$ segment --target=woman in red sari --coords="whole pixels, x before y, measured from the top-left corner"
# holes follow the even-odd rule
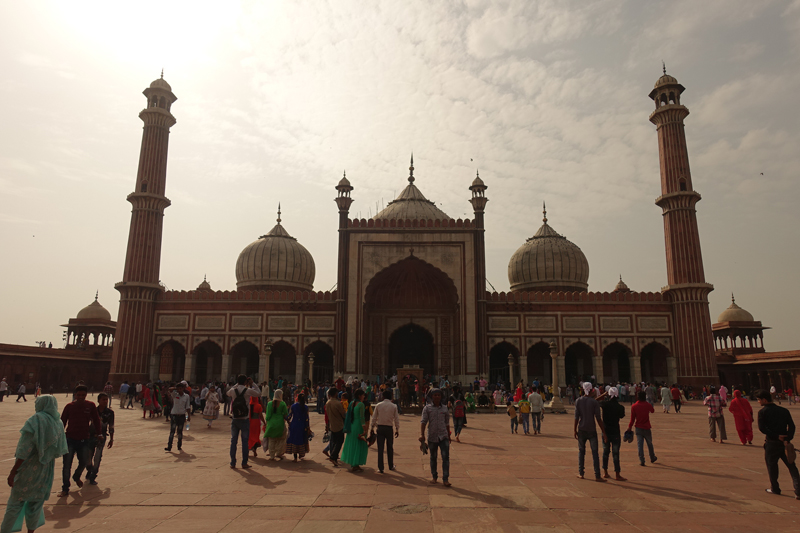
[[[261,446],[261,440],[263,432],[262,425],[264,421],[263,408],[260,402],[260,398],[256,396],[252,396],[250,399],[250,426],[248,446],[256,458],[258,446]]]
[[[517,387],[515,392],[514,399],[515,402],[519,402],[522,398],[524,392],[523,387],[523,383],[524,382],[520,381]]]
[[[734,390],[734,399],[730,402],[729,411],[733,414],[735,422],[735,426],[742,445],[752,444],[753,436],[753,432],[752,425],[754,421],[752,407],[747,399],[743,398],[740,390]]]

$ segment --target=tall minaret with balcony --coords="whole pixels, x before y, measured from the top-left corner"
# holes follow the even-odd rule
[[[684,88],[674,77],[667,75],[664,67],[663,76],[659,78],[649,96],[654,100],[656,108],[648,119],[657,126],[662,194],[655,202],[663,211],[668,284],[663,291],[673,303],[673,319],[675,344],[672,348],[677,366],[678,381],[682,384],[698,386],[719,382],[714,352],[708,296],[714,287],[705,281],[695,205],[702,197],[693,189],[683,120],[690,112],[680,101]]]
[[[137,178],[134,192],[128,195],[127,200],[133,205],[123,279],[115,287],[120,293],[120,304],[109,380],[116,385],[124,380],[135,381],[146,381],[149,376],[150,357],[153,352],[154,301],[162,289],[159,283],[160,263],[164,209],[171,204],[165,195],[168,146],[170,129],[177,121],[170,112],[172,104],[177,100],[170,86],[163,78],[163,71],[161,78],[153,81],[143,93],[147,99],[147,107],[138,114],[144,124]]]
[[[334,374],[346,372],[347,330],[347,307],[345,299],[347,295],[348,281],[348,262],[347,254],[349,247],[349,234],[347,230],[349,222],[349,208],[354,200],[350,196],[353,188],[343,172],[343,176],[336,187],[337,195],[335,199],[339,212],[339,236],[336,308],[336,332],[334,362]]]
[[[488,375],[489,370],[488,349],[486,305],[486,280],[484,212],[488,199],[485,195],[487,187],[476,170],[476,177],[469,188],[472,193],[470,201],[473,207],[475,228],[474,238],[475,260],[475,293],[477,297],[475,324],[477,341],[476,346],[476,358],[479,372]]]

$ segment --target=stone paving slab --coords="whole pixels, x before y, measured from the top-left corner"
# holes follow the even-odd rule
[[[117,410],[117,433],[114,448],[105,452],[97,487],[87,485],[60,499],[54,495],[60,488],[60,460],[56,465],[56,481],[45,509],[47,524],[39,530],[87,533],[122,529],[128,533],[184,530],[194,533],[239,531],[265,527],[272,533],[395,531],[433,532],[569,532],[581,530],[625,532],[630,531],[791,531],[800,529],[800,501],[793,500],[787,471],[782,466],[783,497],[764,493],[768,483],[761,446],[739,446],[729,419],[732,440],[722,446],[707,439],[706,411],[697,403],[689,403],[681,415],[656,413],[652,416],[657,463],[639,467],[635,444],[622,444],[622,473],[629,481],[604,483],[577,479],[577,443],[572,437],[572,415],[546,415],[541,436],[511,435],[506,414],[470,415],[460,443],[452,443],[450,488],[429,485],[430,467],[418,449],[419,416],[401,416],[401,435],[395,445],[396,472],[377,473],[375,448],[371,448],[365,472],[356,475],[323,460],[321,439],[315,439],[304,462],[268,462],[261,454],[250,462],[255,467],[246,471],[228,468],[229,420],[221,418],[210,431],[199,417],[194,419],[181,453],[164,452],[169,427],[164,418],[142,419],[140,410]],[[0,472],[10,471],[20,427],[33,410],[33,402],[0,402]],[[312,411],[312,426],[316,434],[322,436],[323,418]],[[800,423],[800,408],[791,407],[796,422]],[[586,457],[591,479],[591,457]],[[62,408],[67,398],[58,396]]]

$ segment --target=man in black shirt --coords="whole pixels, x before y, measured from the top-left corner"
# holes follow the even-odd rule
[[[606,401],[601,402],[602,418],[605,426],[607,438],[603,443],[603,478],[610,478],[608,471],[609,455],[613,455],[613,461],[616,475],[615,479],[619,481],[626,481],[626,478],[621,476],[620,459],[619,454],[621,443],[621,436],[619,423],[620,419],[625,418],[625,409],[623,405],[619,403],[619,395],[617,387],[611,387],[607,393],[608,397]]]
[[[795,425],[788,410],[773,403],[770,391],[762,390],[757,395],[759,403],[762,407],[758,414],[758,426],[760,431],[766,435],[764,447],[766,463],[771,484],[771,488],[765,491],[779,496],[781,492],[778,480],[778,461],[782,460],[789,470],[793,482],[796,499],[800,501],[800,475],[796,462],[789,463],[786,453],[786,444],[793,439],[795,431]]]

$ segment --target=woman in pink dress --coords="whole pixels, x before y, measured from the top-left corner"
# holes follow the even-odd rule
[[[754,420],[752,407],[747,399],[743,398],[740,390],[734,390],[734,397],[729,406],[729,411],[733,414],[735,422],[735,426],[742,445],[752,444],[753,436],[753,432],[752,425]]]

